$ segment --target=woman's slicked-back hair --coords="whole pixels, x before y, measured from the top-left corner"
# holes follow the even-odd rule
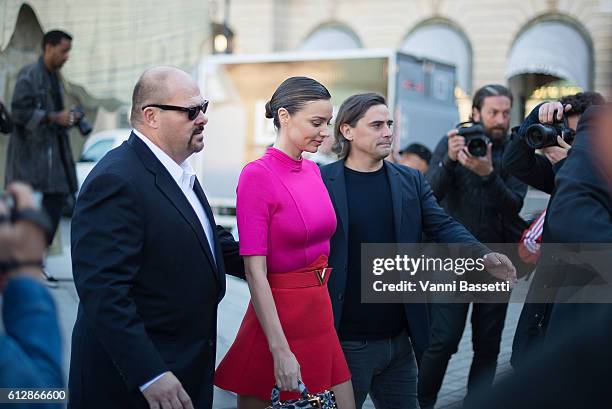
[[[340,159],[346,158],[350,150],[350,141],[345,138],[340,129],[343,124],[347,124],[353,128],[372,106],[383,105],[387,105],[385,98],[381,95],[376,93],[365,93],[353,95],[345,100],[340,107],[335,121],[334,132],[334,143],[332,148],[333,152],[337,154]]]
[[[280,124],[278,116],[278,110],[282,108],[286,109],[291,115],[298,111],[307,103],[319,100],[331,100],[331,95],[325,86],[313,79],[305,77],[290,77],[281,83],[265,106],[266,114],[266,118],[273,119],[274,126],[280,130]]]

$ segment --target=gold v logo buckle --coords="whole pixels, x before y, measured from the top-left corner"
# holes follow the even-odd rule
[[[327,268],[325,268],[321,270],[316,270],[315,272],[321,286],[323,284],[327,270]]]

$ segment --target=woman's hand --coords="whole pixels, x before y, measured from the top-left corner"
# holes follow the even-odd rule
[[[273,352],[274,370],[276,384],[282,391],[298,391],[298,380],[301,379],[300,366],[294,354],[288,349],[284,349],[277,352]]]

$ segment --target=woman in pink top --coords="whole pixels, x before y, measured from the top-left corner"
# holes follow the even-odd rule
[[[331,95],[323,85],[310,78],[292,77],[283,82],[266,105],[266,117],[272,119],[278,132],[276,143],[259,159],[250,163],[243,169],[237,188],[237,219],[240,238],[240,252],[244,257],[246,274],[252,298],[235,341],[217,369],[214,382],[218,387],[238,393],[238,408],[264,408],[270,405],[270,394],[275,383],[284,391],[296,391],[301,379],[311,392],[333,389],[340,409],[354,409],[355,405],[349,371],[334,328],[332,309],[327,288],[330,269],[326,268],[331,238],[336,228],[335,212],[316,164],[301,157],[303,151],[315,152],[329,133],[329,123],[332,117]],[[294,398],[295,394],[281,393],[281,399]]]

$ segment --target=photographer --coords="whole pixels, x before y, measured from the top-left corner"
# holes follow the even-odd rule
[[[42,42],[43,54],[38,61],[22,68],[18,76],[12,100],[12,111],[14,123],[14,129],[9,141],[6,170],[6,184],[16,180],[28,182],[34,189],[43,193],[42,205],[51,218],[52,228],[51,241],[56,231],[67,196],[77,191],[76,173],[67,131],[70,126],[78,125],[81,131],[90,131],[88,126],[82,127],[83,113],[78,109],[66,109],[63,102],[64,94],[60,72],[61,68],[68,59],[71,46],[72,37],[65,32],[54,30],[45,34]]]
[[[448,214],[458,220],[482,243],[508,243],[517,242],[524,225],[518,214],[522,207],[527,186],[509,174],[502,166],[502,156],[507,145],[512,95],[506,87],[499,85],[487,85],[477,91],[473,99],[472,114],[473,126],[450,130],[435,149],[427,176],[435,195]],[[464,330],[470,304],[431,304],[432,325],[430,330],[431,342],[422,359],[419,377],[419,398],[422,408],[434,407],[449,360],[456,351]],[[470,401],[479,387],[487,389],[491,387],[495,374],[507,304],[473,303],[471,319],[472,326],[474,355],[468,380],[466,403]]]
[[[35,205],[31,189],[26,185],[15,183],[7,187],[8,195],[0,197],[0,291],[2,295],[2,314],[5,333],[0,333],[0,388],[62,388],[63,378],[61,366],[61,340],[54,302],[46,288],[40,283],[42,258],[46,246],[49,223],[45,215]],[[56,408],[60,405],[35,405],[41,408]],[[12,408],[23,408],[29,405],[10,404]]]
[[[551,202],[555,195],[555,175],[563,165],[573,140],[572,136],[566,142],[560,134],[564,133],[562,124],[566,123],[571,132],[565,131],[565,135],[575,132],[581,116],[589,107],[605,103],[604,98],[597,92],[585,92],[563,97],[560,101],[541,104],[534,108],[521,125],[514,139],[510,143],[504,155],[504,167],[516,177],[533,187],[551,195]],[[543,344],[551,313],[554,294],[553,278],[559,269],[559,263],[545,255],[538,264],[528,295],[520,316],[513,342],[511,363],[515,369],[527,362],[528,354],[538,352]],[[550,243],[554,241],[549,232],[549,216],[545,215],[541,236],[541,243]],[[554,138],[549,137],[547,143],[542,137],[542,128],[537,124],[552,125],[557,124]],[[545,290],[550,294],[550,303],[534,303],[528,301],[537,295],[541,296]],[[534,145],[551,145],[540,148],[545,155],[537,155]]]
[[[609,147],[612,112],[610,105],[587,108],[577,124],[575,141],[564,164],[557,172],[555,189],[547,210],[549,214],[548,229],[549,238],[557,243],[581,243],[578,247],[584,250],[585,243],[598,243],[599,251],[576,252],[568,264],[560,260],[550,272],[560,280],[559,292],[555,296],[552,312],[543,347],[535,354],[530,355],[514,373],[497,384],[493,392],[469,408],[581,408],[612,408],[612,395],[609,385],[612,356],[610,345],[612,341],[612,304],[601,299],[581,298],[568,303],[566,297],[593,285],[591,279],[599,275],[609,284],[610,258],[609,243],[612,243],[612,186],[605,180],[610,176],[607,170],[611,161],[612,148]],[[576,277],[582,284],[577,287]],[[609,247],[600,246],[607,242]],[[541,271],[539,265],[536,277]]]
[[[534,108],[521,125],[515,138],[509,143],[503,157],[503,167],[514,176],[529,185],[550,195],[554,188],[554,180],[555,174],[562,164],[573,141],[566,142],[561,136],[556,137],[555,145],[541,148],[543,155],[536,154],[536,149],[528,145],[526,138],[527,130],[532,126],[538,124],[551,124],[555,123],[562,124],[564,115],[569,129],[575,132],[579,118],[591,105],[601,105],[606,101],[598,92],[584,92],[564,97],[558,102],[543,103]]]

